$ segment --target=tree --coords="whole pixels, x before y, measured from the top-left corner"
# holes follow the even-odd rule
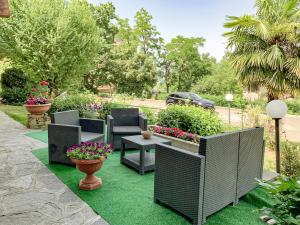
[[[134,36],[136,39],[139,50],[143,52],[145,54],[150,54],[154,55],[156,52],[160,47],[162,40],[159,33],[156,28],[151,22],[153,18],[144,8],[142,8],[136,13],[135,17]]]
[[[120,78],[117,83],[119,92],[124,93],[134,94],[137,96],[148,97],[150,94],[152,89],[155,85],[157,81],[157,73],[155,61],[145,53],[134,53],[134,55],[130,58],[123,60],[120,62],[123,70],[123,74]]]
[[[178,36],[172,39],[171,42],[166,45],[167,54],[166,59],[171,62],[171,74],[169,78],[172,85],[174,85],[175,89],[179,91],[189,91],[193,83],[197,82],[202,77],[211,73],[210,69],[211,65],[210,59],[208,55],[199,53],[199,47],[203,46],[205,39],[201,37],[193,38],[187,38],[182,36]]]
[[[98,55],[96,61],[96,67],[84,76],[84,86],[92,92],[97,93],[99,86],[108,84],[110,85],[114,83],[114,78],[119,72],[119,67],[116,62],[116,56],[114,55],[113,46],[115,39],[115,37],[118,32],[118,28],[115,22],[118,18],[116,14],[114,5],[110,2],[96,6],[90,5],[94,15],[97,25],[100,30],[100,34],[99,38],[104,40],[102,45],[99,50]]]
[[[66,87],[75,82],[80,82],[86,72],[90,70],[93,65],[101,44],[101,40],[99,37],[99,29],[88,5],[85,1],[73,0],[68,1],[60,0],[50,0],[52,1],[36,0],[25,1],[19,0],[11,0],[10,3],[12,18],[5,20],[0,20],[0,48],[11,61],[15,65],[20,68],[28,75],[37,80],[47,80],[49,83],[50,91],[58,94],[59,90]]]
[[[238,82],[236,75],[236,74],[232,69],[229,61],[226,56],[218,63],[212,60],[211,75],[208,75],[204,77],[195,84],[197,85],[193,85],[193,90],[196,92],[205,94],[218,95],[224,95],[229,92],[236,94],[241,95],[243,91],[242,85]]]
[[[94,14],[96,17],[97,23],[102,29],[101,35],[108,36],[110,37],[105,39],[105,48],[102,48],[98,56],[95,69],[85,76],[85,86],[94,92],[97,92],[98,86],[106,84],[113,85],[117,92],[133,94],[140,96],[145,93],[150,93],[157,80],[156,56],[161,39],[155,27],[151,23],[152,17],[146,10],[142,9],[136,13],[135,20],[135,25],[131,27],[128,19],[121,19],[116,15],[114,6],[110,3],[102,4],[94,9]]]
[[[244,85],[251,86],[261,86],[267,88],[268,97],[268,101],[279,98],[281,94],[292,93],[300,88],[300,50],[299,46],[300,10],[299,12],[300,2],[297,0],[256,0],[256,5],[257,11],[255,15],[244,15],[239,17],[229,16],[228,21],[223,26],[232,30],[224,34],[228,39],[228,48],[233,50],[230,56],[231,64],[236,71],[240,80]]]

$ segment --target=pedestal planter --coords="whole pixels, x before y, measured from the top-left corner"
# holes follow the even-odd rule
[[[24,105],[27,110],[30,114],[37,115],[42,115],[48,111],[50,109],[51,105],[50,103],[48,104],[32,105]]]
[[[50,123],[50,119],[48,115],[45,113],[46,114],[36,115],[32,114],[28,114],[28,122],[27,127],[31,129],[42,129],[46,128],[49,123]]]
[[[93,190],[98,188],[101,187],[102,183],[102,182],[101,178],[99,178],[93,175],[96,171],[100,170],[105,159],[104,156],[103,158],[90,160],[80,160],[73,158],[71,158],[72,162],[74,162],[75,163],[77,168],[82,172],[86,173],[86,177],[80,181],[79,186],[80,189],[85,190]]]

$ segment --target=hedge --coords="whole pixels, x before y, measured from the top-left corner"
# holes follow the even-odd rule
[[[178,128],[184,131],[196,134],[203,136],[211,135],[219,133],[223,131],[223,125],[219,117],[214,113],[208,110],[199,107],[193,106],[184,106],[172,105],[161,111],[158,116],[158,123],[160,126],[174,128]]]

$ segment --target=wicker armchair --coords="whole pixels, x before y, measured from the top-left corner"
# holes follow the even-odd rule
[[[66,150],[70,147],[77,144],[88,141],[97,142],[104,142],[104,121],[102,120],[93,119],[79,118],[79,112],[76,110],[69,111],[59,112],[51,114],[51,124],[48,125],[48,141],[49,145],[48,149],[49,155],[49,163],[60,163],[70,165],[75,165],[71,161],[66,155]]]
[[[238,199],[257,186],[255,178],[262,178],[264,144],[263,137],[263,128],[255,128],[246,130],[204,137],[200,141],[199,154],[176,148],[168,145],[158,144],[156,148],[155,164],[154,201],[163,203],[179,212],[192,220],[194,225],[198,225],[204,223],[207,217],[230,204],[238,204]]]
[[[112,108],[111,113],[111,115],[108,115],[107,120],[107,137],[108,143],[112,144],[115,150],[116,149],[120,149],[121,147],[121,137],[141,134],[141,131],[146,130],[147,130],[147,119],[145,115],[139,113],[139,109],[137,108]],[[130,145],[125,147],[130,148]]]

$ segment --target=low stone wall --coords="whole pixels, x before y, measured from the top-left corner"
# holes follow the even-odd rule
[[[47,114],[37,115],[28,114],[28,122],[27,127],[31,129],[41,129],[46,128],[49,123],[50,123],[50,119],[48,115]]]

